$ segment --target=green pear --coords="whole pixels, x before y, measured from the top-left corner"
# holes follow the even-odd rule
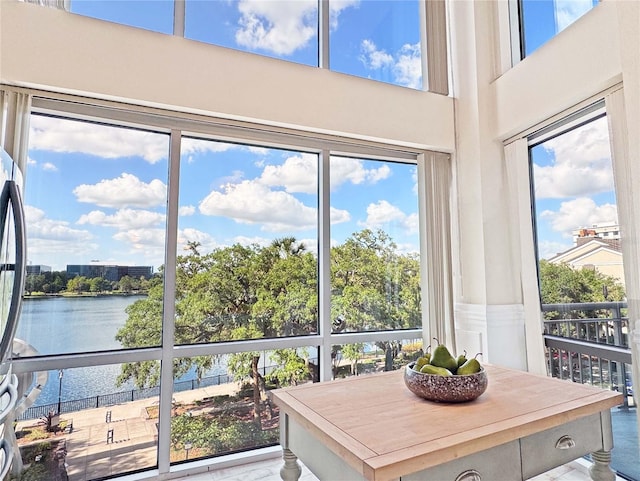
[[[431,356],[430,364],[435,366],[444,368],[448,370],[452,373],[455,373],[458,367],[457,359],[452,356],[447,347],[442,344],[435,338],[437,345],[433,352]]]
[[[421,368],[420,372],[422,373],[438,375],[443,376],[452,376],[451,372],[445,368],[435,366],[431,364],[426,364]]]
[[[464,353],[458,356],[457,359],[457,366],[459,367],[463,365],[467,360],[466,355],[466,350],[464,350]]]
[[[480,371],[482,369],[480,362],[475,358],[482,353],[478,353],[475,357],[468,360],[461,366],[457,369],[457,375],[465,375],[474,374]]]
[[[419,371],[424,365],[429,364],[429,360],[428,358],[423,356],[424,357],[419,357],[416,361],[414,366],[414,370]]]

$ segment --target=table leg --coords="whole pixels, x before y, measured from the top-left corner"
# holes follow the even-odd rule
[[[283,448],[283,456],[284,464],[280,470],[280,476],[283,481],[298,481],[301,475],[302,470],[296,455],[290,450],[286,448]]]
[[[616,477],[615,472],[610,467],[611,451],[599,450],[591,454],[593,463],[589,470],[590,477],[594,481],[615,481]]]

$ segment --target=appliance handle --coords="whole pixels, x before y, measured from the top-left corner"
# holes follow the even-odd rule
[[[6,326],[0,342],[0,362],[5,361],[11,354],[13,340],[22,304],[26,274],[26,227],[25,223],[23,202],[16,182],[12,180],[7,180],[0,199],[0,203],[5,199],[5,190],[8,190],[8,199],[10,202],[14,220],[16,249],[14,274],[12,294]],[[0,211],[7,211],[3,202],[0,206]]]

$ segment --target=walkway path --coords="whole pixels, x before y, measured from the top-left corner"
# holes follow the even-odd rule
[[[153,397],[126,403],[63,414],[61,420],[72,420],[73,424],[72,432],[59,435],[66,438],[67,455],[66,459],[69,481],[83,481],[121,474],[137,470],[154,468],[157,464],[157,419],[148,419],[146,408],[158,405],[158,397]],[[207,397],[236,394],[239,386],[236,382],[221,385],[174,393],[174,402],[184,404]],[[18,422],[17,430],[35,424],[33,419]]]

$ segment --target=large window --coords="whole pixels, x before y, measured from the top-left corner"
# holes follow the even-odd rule
[[[261,54],[318,67],[318,2],[313,0],[257,1],[253,0],[213,1],[187,0],[185,16],[185,37],[213,44]]]
[[[269,403],[268,389],[398,368],[421,351],[421,310],[417,172],[419,153],[331,139],[208,124],[170,116],[76,105],[71,115],[62,101],[34,99],[25,189],[29,262],[24,305],[14,346],[18,359],[13,363],[29,396],[19,411],[16,426],[24,460],[35,479],[66,475],[88,480],[153,469],[166,474],[192,461],[278,449],[278,407]],[[45,466],[33,461],[38,455],[65,458],[55,472],[34,473]]]
[[[234,0],[224,1],[184,0],[176,2],[172,0],[152,1],[71,0],[71,12],[154,31],[184,36],[189,39],[315,67],[329,68],[334,71],[419,90],[423,89],[426,48],[422,39],[426,26],[423,1],[419,0],[328,0]],[[442,69],[440,77],[446,76],[444,59],[436,59]],[[445,44],[443,24],[442,38],[432,38],[434,44]],[[445,22],[443,16],[436,21]]]
[[[621,247],[625,239],[619,225],[607,120],[602,106],[597,104],[532,137],[529,150],[534,186],[535,220],[539,261],[539,277],[548,372],[552,376],[620,391],[624,396],[624,406],[612,412],[615,448],[612,452],[612,467],[621,473],[636,479],[640,476],[638,457],[637,412],[633,397],[632,371],[623,259]]]
[[[26,295],[17,335],[42,355],[111,350],[131,346],[131,337],[137,334],[123,330],[127,309],[143,297],[152,285],[159,282],[164,258],[166,221],[168,136],[164,134],[34,114],[31,120],[29,159],[25,184],[25,197],[28,255]],[[135,340],[135,347],[159,345],[159,338],[147,337]]]
[[[422,73],[420,31],[420,2],[416,0],[395,1],[391,0],[380,1],[338,2],[339,8],[332,9],[332,19],[330,33],[330,66],[332,70],[416,89],[422,89]]]
[[[522,56],[528,56],[541,46],[597,5],[599,0],[520,0],[520,17],[521,39],[523,43],[521,46]]]
[[[140,0],[115,1],[111,0],[70,0],[70,10],[74,13],[135,27],[146,29],[167,34],[173,34],[174,14],[174,0],[156,0],[152,1]]]

